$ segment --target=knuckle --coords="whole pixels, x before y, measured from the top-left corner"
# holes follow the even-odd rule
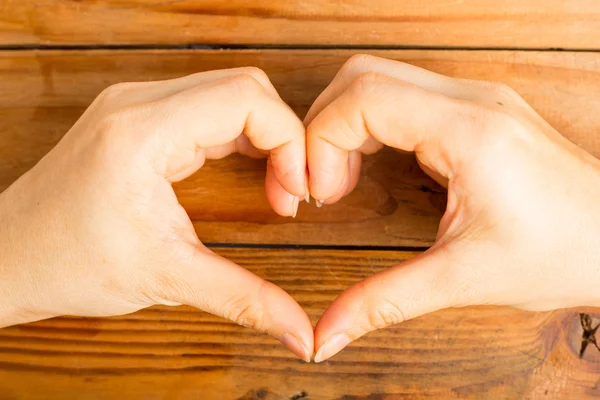
[[[502,104],[514,102],[520,103],[524,101],[520,95],[511,87],[505,84],[500,82],[490,81],[476,81],[478,85],[483,87],[486,91],[487,90],[491,98],[492,103],[502,103]]]
[[[385,77],[379,73],[371,71],[367,71],[359,76],[355,81],[357,85],[363,88],[368,87],[379,84]]]
[[[133,106],[128,106],[126,107],[119,107],[106,111],[100,118],[97,125],[99,129],[97,130],[103,135],[105,135],[116,130],[124,125],[132,123],[138,113],[137,107]]]
[[[356,149],[360,147],[368,137],[367,132],[359,126],[356,126],[355,122],[352,121],[352,117],[356,111],[352,110],[344,114],[341,114],[335,125],[330,128],[331,130],[326,133],[336,138],[335,142],[342,145],[342,147],[347,151]],[[331,166],[337,168],[337,164],[331,164]],[[321,168],[325,165],[330,163],[322,163]],[[318,173],[325,173],[325,171],[321,171]]]
[[[105,111],[95,118],[93,131],[90,138],[98,151],[94,153],[100,159],[111,164],[118,160],[120,167],[131,166],[142,161],[137,155],[148,154],[145,152],[154,148],[154,136],[150,133],[154,126],[148,122],[151,110],[144,107],[134,106],[124,106]],[[116,169],[111,172],[116,174]]]
[[[460,114],[469,130],[473,133],[479,136],[483,143],[489,143],[500,144],[511,140],[515,137],[515,133],[520,131],[520,123],[516,117],[508,111],[494,107],[473,103],[463,103]]]
[[[262,300],[263,292],[269,283],[265,280],[256,291],[239,297],[234,298],[227,302],[225,317],[235,322],[240,325],[257,330],[262,332],[266,330],[266,318]]]
[[[101,97],[107,100],[113,100],[126,94],[129,92],[138,88],[139,84],[135,83],[127,82],[122,82],[111,85],[106,88],[101,92],[100,97]]]
[[[249,73],[241,73],[227,80],[229,84],[233,86],[234,91],[235,91],[239,94],[254,94],[260,91],[261,85],[253,75]]]
[[[264,324],[263,322],[264,318],[263,313],[261,308],[253,304],[249,303],[245,303],[245,305],[237,307],[233,310],[232,310],[228,316],[228,318],[240,325],[246,327],[254,329],[260,331],[264,331]]]
[[[126,83],[117,83],[111,85],[107,87],[101,92],[100,96],[107,98],[109,98],[121,95],[124,91],[126,87]]]
[[[244,67],[239,70],[243,74],[249,75],[254,78],[257,82],[270,82],[270,80],[266,72],[259,68],[254,66],[247,66],[249,67]]]
[[[372,100],[383,93],[387,83],[392,79],[377,72],[369,71],[362,74],[353,81],[349,89],[351,96],[362,98],[368,97]]]
[[[354,74],[367,72],[376,60],[376,57],[368,54],[360,53],[352,56],[345,62],[341,69],[344,74],[350,75]]]
[[[397,324],[406,320],[404,311],[398,305],[391,301],[385,299],[368,310],[367,319],[369,326],[369,330],[381,329],[393,325]]]
[[[298,175],[298,169],[296,164],[290,162],[286,159],[281,158],[283,157],[274,157],[275,152],[272,152],[270,157],[268,157],[267,161],[273,168],[281,179],[287,180],[288,179],[294,179],[294,177]]]
[[[509,86],[503,83],[497,82],[492,82],[490,84],[492,92],[503,98],[509,98],[511,99],[520,97],[516,91]]]
[[[143,83],[118,83],[105,88],[97,97],[93,104],[93,108],[98,115],[101,115],[101,119],[113,123],[122,119],[126,116],[130,114],[135,107],[135,105],[131,103],[131,93],[138,89]]]

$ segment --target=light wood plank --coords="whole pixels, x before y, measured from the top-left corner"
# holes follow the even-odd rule
[[[301,117],[346,59],[354,53],[350,51],[266,51],[58,51],[0,52],[0,190],[4,189],[52,148],[97,94],[110,84],[122,81],[165,79],[210,69],[254,65],[266,70],[283,97]],[[208,163],[198,174],[175,186],[178,196],[194,221],[201,239],[208,242],[315,244],[329,245],[426,246],[432,243],[445,203],[444,192],[420,171],[412,157],[388,150],[366,159],[360,184],[356,191],[338,204],[317,209],[302,203],[296,220],[278,217],[268,207],[263,190],[264,161],[235,157]],[[554,126],[568,138],[596,156],[600,156],[600,54],[559,52],[421,51],[372,51],[373,54],[409,62],[438,72],[455,76],[503,81],[515,88]]]
[[[390,0],[365,1],[357,0],[306,0],[302,1],[286,0],[259,2],[244,0],[217,1],[213,0],[169,0],[165,1],[131,0],[66,1],[62,0],[3,0],[0,4],[0,44],[179,44],[183,43],[313,45],[362,45],[417,46],[593,49],[598,47],[600,36],[600,4],[595,0],[505,0],[500,3],[489,0],[405,0],[401,2]]]
[[[503,307],[485,307],[445,310],[365,336],[324,364],[307,364],[295,359],[272,338],[187,307],[156,307],[127,316],[107,319],[61,318],[0,330],[0,397],[14,399],[61,399],[65,398],[90,399],[289,399],[306,392],[306,399],[487,398],[585,398],[598,393],[596,386],[600,353],[591,346],[580,360],[578,354],[582,333],[577,309],[548,313],[530,313]],[[221,254],[279,285],[299,301],[314,322],[340,291],[361,279],[414,255],[404,252],[217,249]],[[595,323],[600,322],[599,314],[592,314]]]

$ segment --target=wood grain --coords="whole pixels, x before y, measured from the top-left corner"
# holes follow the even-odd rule
[[[600,38],[600,4],[595,0],[544,0],[506,0],[499,3],[491,0],[405,0],[401,2],[386,0],[371,2],[356,0],[305,0],[301,2],[290,0],[259,2],[244,0],[217,1],[213,0],[170,0],[164,1],[132,0],[4,0],[0,4],[0,44],[68,44],[208,44],[336,45],[544,48],[597,49]]]
[[[4,189],[52,148],[99,92],[111,83],[170,78],[210,69],[252,65],[264,68],[285,100],[301,117],[346,59],[354,53],[349,51],[266,51],[205,51],[46,51],[0,52],[0,190]],[[197,174],[176,186],[178,197],[194,221],[201,239],[207,242],[388,246],[426,246],[432,243],[446,201],[444,191],[421,172],[412,157],[389,150],[366,158],[361,181],[357,190],[338,204],[317,209],[302,202],[297,219],[278,217],[268,206],[263,189],[264,161],[235,157],[209,163]],[[540,114],[568,138],[596,156],[600,156],[600,92],[600,53],[474,51],[372,51],[377,55],[406,61],[447,75],[502,81],[517,89]]]
[[[71,399],[76,392],[79,399],[288,399],[306,394],[305,399],[488,398],[581,398],[599,394],[596,384],[600,370],[600,352],[591,346],[580,360],[578,354],[582,333],[577,310],[548,313],[530,313],[502,307],[484,307],[445,310],[367,335],[327,362],[317,365],[296,360],[274,339],[190,308],[155,307],[130,315],[107,319],[61,318],[0,330],[0,399]],[[414,255],[405,252],[217,249],[220,253],[288,291],[304,307],[314,323],[334,297],[345,288],[363,278]],[[600,321],[596,314],[594,324]]]

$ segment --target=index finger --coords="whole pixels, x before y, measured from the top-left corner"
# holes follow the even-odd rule
[[[294,112],[277,96],[267,89],[252,74],[240,73],[192,86],[174,94],[146,103],[143,108],[151,111],[141,116],[134,116],[149,129],[143,129],[144,139],[152,139],[152,146],[148,146],[151,163],[157,172],[170,180],[178,180],[190,175],[198,169],[202,164],[204,150],[232,142],[240,135],[245,134],[256,149],[269,151],[274,175],[281,186],[290,194],[304,198],[306,190],[306,155],[304,126]],[[148,136],[148,131],[155,133]],[[135,142],[139,146],[140,140]]]
[[[475,82],[448,77],[431,71],[398,61],[378,57],[365,54],[358,54],[351,57],[340,69],[330,84],[317,98],[309,110],[304,120],[305,125],[309,125],[316,116],[329,104],[337,98],[358,78],[365,73],[372,72],[398,79],[430,91],[442,93],[467,99],[473,96],[473,88],[467,88],[466,82]]]
[[[476,110],[472,103],[432,91],[385,75],[370,72],[360,76],[339,96],[319,113],[307,127],[307,151],[309,174],[309,187],[312,195],[317,199],[335,198],[344,188],[342,184],[346,179],[348,154],[362,146],[370,136],[384,144],[397,149],[416,153],[420,162],[433,171],[449,179],[471,143],[460,138],[473,130],[471,124],[477,120]]]
[[[310,126],[317,116],[353,86],[360,77],[365,74],[377,74],[422,89],[427,92],[436,93],[450,98],[487,105],[493,108],[499,102],[508,105],[516,100],[520,104],[524,103],[508,89],[500,85],[489,82],[455,78],[446,76],[405,63],[364,54],[360,54],[352,57],[344,64],[329,86],[325,89],[313,104],[304,120],[305,126]],[[313,163],[311,182],[325,180],[322,184],[311,184],[311,186],[328,186],[330,190],[315,189],[310,191],[315,197],[332,203],[353,188],[351,182],[356,182],[356,176],[360,173],[355,169],[341,166],[347,157],[346,151],[337,152],[338,156],[323,154],[317,159],[313,156],[309,157],[309,163]],[[420,165],[429,176],[440,183],[446,182],[442,175],[418,159]],[[348,153],[356,159],[360,158],[354,152],[372,153],[380,148],[371,143],[354,150]],[[309,139],[308,148],[308,153],[315,152]],[[402,113],[407,119],[412,116]],[[507,96],[511,99],[503,99]],[[397,111],[391,110],[392,114]]]

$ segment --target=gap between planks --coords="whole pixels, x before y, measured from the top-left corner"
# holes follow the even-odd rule
[[[220,248],[231,249],[278,249],[311,250],[358,251],[379,251],[402,252],[422,252],[430,248],[426,246],[382,246],[360,245],[328,245],[306,244],[289,244],[259,243],[224,243],[219,242],[215,243],[211,242],[202,242],[206,247],[216,249]]]
[[[600,53],[600,48],[585,49],[575,48],[547,47],[538,48],[532,47],[488,47],[466,46],[425,46],[403,45],[349,45],[345,44],[327,45],[303,44],[286,45],[278,44],[234,44],[184,43],[182,44],[115,44],[71,45],[45,45],[13,44],[0,45],[0,51],[29,51],[33,50],[44,51],[58,50],[63,51],[124,50],[248,50],[354,50],[358,51],[375,50],[412,50],[435,51],[477,51],[496,52],[509,51],[532,52],[564,52],[587,53]]]

